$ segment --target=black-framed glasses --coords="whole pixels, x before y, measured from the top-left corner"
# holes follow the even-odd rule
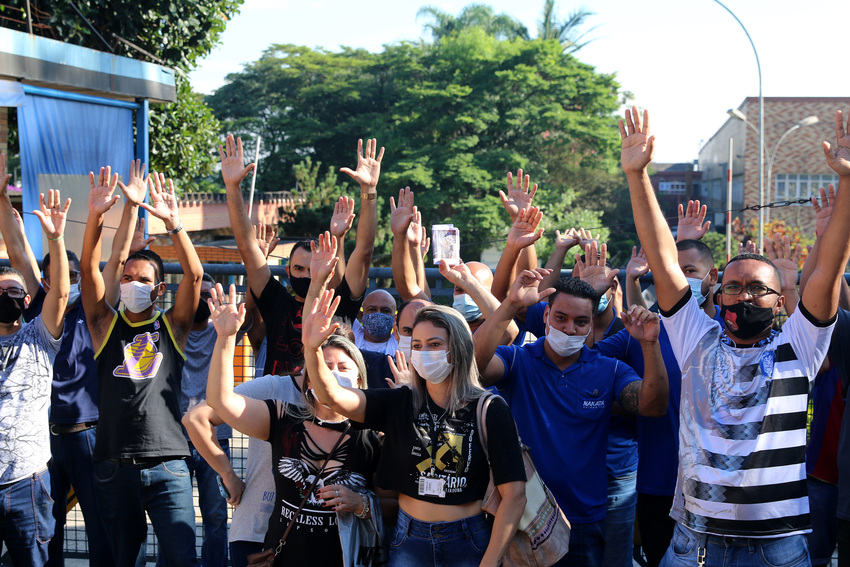
[[[16,299],[20,298],[24,298],[26,296],[26,292],[24,289],[17,287],[4,288],[0,287],[0,295],[5,294],[9,295],[9,297]]]
[[[74,284],[75,283],[79,283],[80,279],[80,272],[78,271],[69,271],[69,277],[70,283]]]
[[[722,294],[732,296],[739,295],[745,291],[752,297],[762,297],[771,294],[779,295],[780,293],[766,286],[759,284],[744,285],[738,284],[724,284],[721,288]]]

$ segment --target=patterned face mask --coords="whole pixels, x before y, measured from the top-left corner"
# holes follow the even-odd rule
[[[394,319],[394,315],[378,312],[366,314],[362,318],[362,323],[363,327],[372,337],[379,338],[388,335],[392,330]]]

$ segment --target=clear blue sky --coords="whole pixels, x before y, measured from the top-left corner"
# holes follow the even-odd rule
[[[696,160],[701,141],[707,141],[727,118],[726,109],[737,107],[745,97],[759,94],[755,58],[745,35],[732,16],[711,0],[598,0],[583,3],[561,0],[557,10],[562,17],[581,5],[596,13],[586,27],[598,26],[589,36],[595,40],[576,54],[604,73],[616,73],[623,89],[634,92],[636,104],[651,110],[653,131],[658,137],[656,162]],[[421,18],[417,23],[416,12],[429,1],[395,0],[347,1],[337,0],[246,0],[239,15],[229,22],[221,45],[190,75],[194,89],[207,94],[224,84],[227,73],[238,72],[244,63],[256,60],[272,43],[289,43],[336,50],[342,45],[380,51],[383,44],[426,36]],[[841,37],[848,11],[838,2],[803,2],[796,0],[728,0],[724,3],[737,14],[749,31],[761,57],[764,96],[850,96],[850,76],[846,37]],[[493,0],[488,4],[522,21],[534,35],[544,0],[519,2]],[[469,2],[465,0],[432,0],[430,4],[456,15]]]

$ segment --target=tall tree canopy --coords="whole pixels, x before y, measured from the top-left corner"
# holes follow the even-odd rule
[[[380,54],[345,48],[336,53],[291,45],[274,45],[241,72],[228,76],[228,83],[207,99],[218,117],[231,132],[251,138],[258,133],[268,154],[261,160],[257,184],[262,191],[293,188],[293,167],[309,155],[334,169],[354,163],[356,139],[375,136],[387,149],[382,170],[382,192],[386,197],[407,184],[414,190],[426,224],[452,222],[462,230],[462,240],[469,245],[504,237],[509,222],[498,200],[507,170],[524,167],[540,185],[539,204],[549,210],[551,220],[562,219],[566,209],[602,210],[589,193],[580,195],[572,188],[587,170],[614,172],[619,138],[613,113],[618,107],[618,85],[612,75],[601,74],[564,51],[558,40],[503,41],[476,26],[453,33],[432,44],[406,42],[386,46]],[[478,243],[463,250],[471,258],[487,245]]]

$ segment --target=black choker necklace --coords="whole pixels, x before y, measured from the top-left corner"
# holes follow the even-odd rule
[[[349,421],[347,417],[340,421],[335,421],[323,420],[317,416],[313,418],[313,423],[320,427],[326,428],[338,431],[344,431]]]

